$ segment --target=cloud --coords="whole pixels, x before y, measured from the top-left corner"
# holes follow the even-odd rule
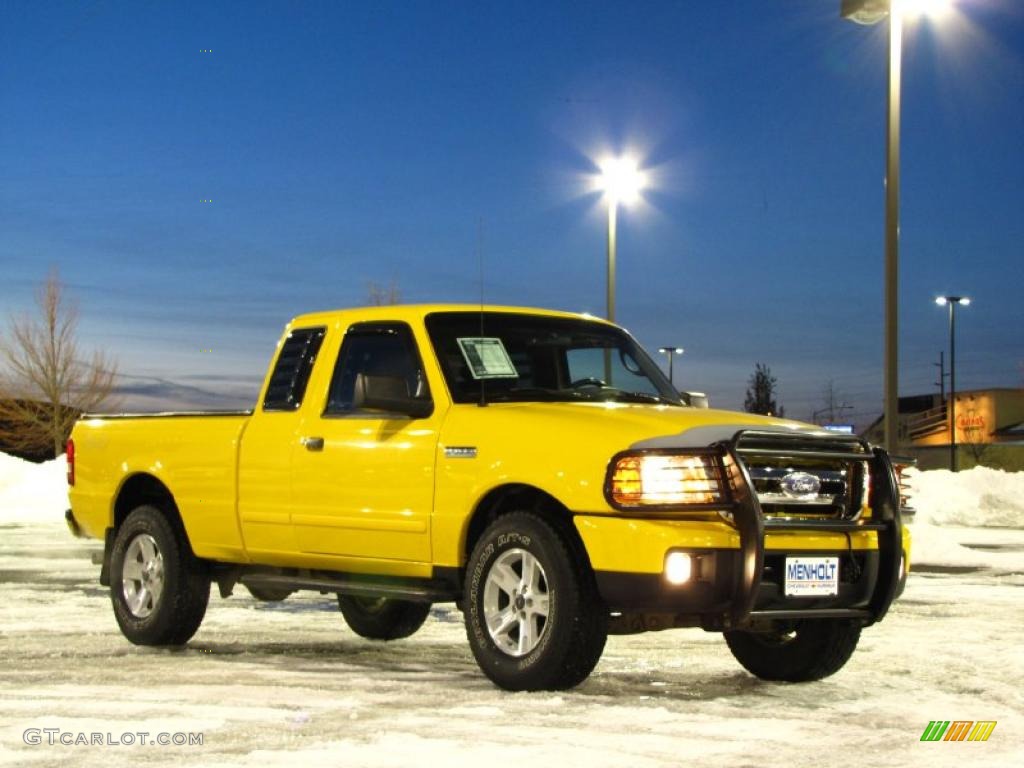
[[[258,395],[259,381],[242,377],[234,378],[219,375],[203,376],[194,375],[186,377],[192,384],[158,377],[121,375],[113,393],[113,400],[120,411],[155,412],[174,410],[240,410],[251,409]]]

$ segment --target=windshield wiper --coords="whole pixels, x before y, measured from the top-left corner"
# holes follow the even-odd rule
[[[577,390],[555,389],[539,387],[516,387],[497,391],[488,391],[486,395],[488,402],[568,402],[579,401],[602,402],[613,401],[675,405],[681,404],[662,396],[643,392],[632,392],[606,387],[592,393]]]
[[[492,402],[512,402],[521,401],[526,402],[535,400],[545,402],[564,400],[565,393],[558,390],[538,387],[517,387],[494,392],[487,391],[487,401]]]

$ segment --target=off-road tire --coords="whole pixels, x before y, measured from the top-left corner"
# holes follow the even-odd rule
[[[486,529],[474,547],[468,562],[464,598],[465,621],[471,649],[482,671],[498,686],[509,691],[534,690],[561,690],[576,686],[588,677],[600,659],[608,634],[608,614],[598,595],[593,575],[579,546],[575,546],[569,531],[533,512],[518,511],[501,516]],[[543,624],[529,649],[500,648],[486,621],[485,602],[488,598],[492,616],[496,615],[495,595],[501,590],[496,585],[503,579],[506,586],[519,577],[521,588],[526,589],[524,573],[515,573],[517,557],[524,571],[528,561],[544,575],[536,594],[547,601]],[[532,609],[518,602],[507,602],[502,611],[508,611],[506,623],[519,615],[516,606]],[[498,632],[498,640],[508,645],[516,636],[506,629],[504,634]]]
[[[759,678],[776,681],[803,682],[818,680],[832,675],[844,666],[855,650],[861,633],[860,622],[841,619],[808,619],[787,623],[774,632],[726,631],[725,639],[731,652],[744,668]]]
[[[348,626],[357,634],[366,639],[387,641],[406,638],[412,635],[421,628],[429,615],[431,604],[384,598],[367,598],[338,594],[338,601],[341,612]]]
[[[193,554],[180,523],[155,506],[143,505],[134,509],[121,525],[115,536],[111,553],[111,599],[116,620],[126,638],[134,644],[155,646],[184,644],[196,633],[204,617],[210,594],[210,576],[205,564]],[[129,592],[139,593],[133,586],[143,583],[127,576],[145,571],[145,552],[152,552],[153,547],[159,556],[147,560],[158,567],[150,568],[150,579],[160,570],[160,594],[151,594],[145,605],[132,607],[129,603]],[[127,554],[129,562],[128,572],[124,569]]]

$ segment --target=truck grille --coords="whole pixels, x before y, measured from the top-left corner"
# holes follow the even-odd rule
[[[743,432],[735,448],[747,468],[763,512],[766,517],[854,520],[859,517],[868,498],[868,462],[871,455],[865,443],[854,437],[822,437],[769,432]]]

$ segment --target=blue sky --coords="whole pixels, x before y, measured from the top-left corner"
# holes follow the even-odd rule
[[[604,313],[604,208],[586,182],[602,152],[630,150],[640,156],[656,186],[619,220],[618,320],[650,348],[672,343],[688,350],[676,364],[677,385],[710,392],[713,404],[738,408],[755,361],[770,365],[788,414],[808,419],[830,378],[864,423],[881,409],[883,210],[886,25],[863,27],[838,19],[838,0],[678,2],[16,2],[1,0],[0,16],[0,308],[16,312],[30,307],[33,288],[55,264],[81,305],[83,343],[116,354],[132,395],[145,391],[150,403],[228,405],[252,399],[283,322],[302,311],[366,303],[369,281],[397,284],[406,302],[479,300],[481,251],[486,301]],[[933,391],[938,353],[948,342],[945,314],[932,301],[940,293],[966,293],[975,303],[958,315],[958,387],[1019,386],[1024,378],[1021,297],[1024,280],[1024,7],[1010,0],[961,0],[950,18],[908,25],[904,54],[901,274],[901,394]]]

